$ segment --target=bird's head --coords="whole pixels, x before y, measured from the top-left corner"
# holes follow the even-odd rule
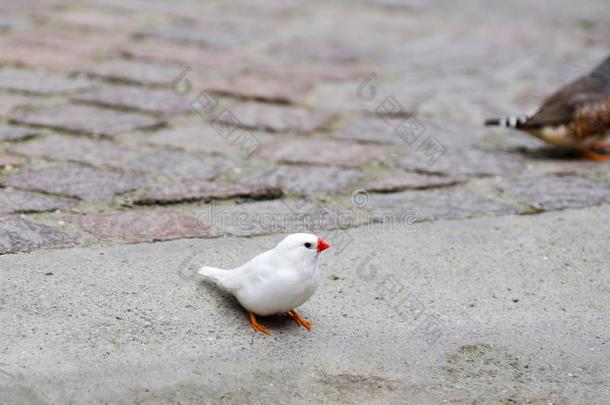
[[[330,247],[330,245],[315,235],[304,233],[295,233],[285,237],[275,248],[278,252],[291,258],[296,261],[301,261],[316,260],[321,252]]]

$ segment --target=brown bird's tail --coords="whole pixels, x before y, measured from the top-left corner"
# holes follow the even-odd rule
[[[527,122],[528,117],[524,115],[519,116],[511,116],[495,118],[490,119],[486,119],[484,123],[487,126],[498,126],[503,127],[518,128]]]

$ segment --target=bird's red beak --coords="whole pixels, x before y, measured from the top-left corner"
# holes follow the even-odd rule
[[[318,239],[317,248],[317,252],[319,253],[325,250],[330,247],[330,245],[321,239]]]

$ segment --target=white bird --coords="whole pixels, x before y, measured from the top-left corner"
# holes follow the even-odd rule
[[[253,329],[270,335],[269,330],[263,325],[257,322],[255,315],[266,316],[285,313],[299,325],[311,330],[312,326],[310,322],[304,319],[295,309],[303,304],[315,293],[321,282],[321,276],[319,272],[319,254],[331,246],[315,235],[303,233],[296,233],[287,236],[274,248],[258,255],[240,267],[230,270],[204,266],[198,272],[206,279],[214,282],[227,291],[233,294],[239,302],[248,312],[248,316]]]

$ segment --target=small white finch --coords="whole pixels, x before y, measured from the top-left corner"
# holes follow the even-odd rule
[[[321,281],[321,276],[319,272],[319,254],[331,246],[315,235],[303,233],[295,233],[286,237],[274,248],[258,255],[240,267],[230,270],[204,266],[198,272],[206,279],[214,282],[227,291],[233,294],[243,307],[248,311],[248,316],[253,330],[269,334],[268,328],[257,322],[255,315],[265,316],[285,313],[299,325],[311,330],[312,326],[310,322],[304,319],[295,309],[303,304],[312,296],[319,286]]]

